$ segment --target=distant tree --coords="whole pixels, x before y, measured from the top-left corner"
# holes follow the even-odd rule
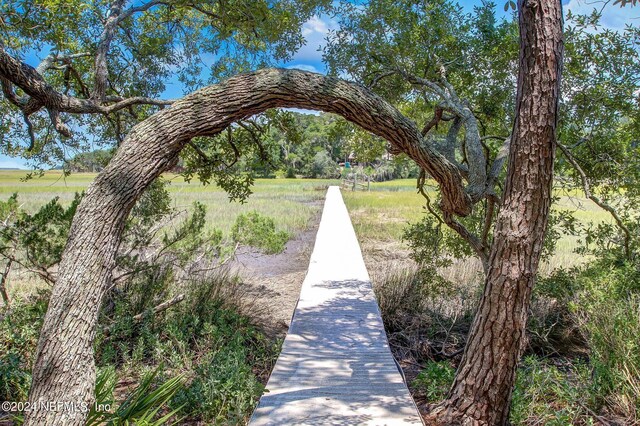
[[[95,150],[88,152],[81,152],[67,162],[65,168],[72,172],[99,172],[106,166],[113,155],[113,150]]]

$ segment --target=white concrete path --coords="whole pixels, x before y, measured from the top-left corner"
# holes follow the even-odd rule
[[[356,236],[338,187],[330,187],[327,193],[324,209],[309,267],[289,331],[283,344],[282,350],[267,385],[267,391],[262,397],[250,421],[251,426],[280,425],[422,425],[422,421],[390,351],[380,314]]]

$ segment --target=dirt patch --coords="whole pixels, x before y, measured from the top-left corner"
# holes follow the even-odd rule
[[[255,298],[255,302],[266,309],[269,317],[265,324],[278,333],[286,333],[299,297],[301,287],[307,271],[322,213],[322,201],[313,202],[319,206],[318,211],[314,216],[306,229],[287,242],[285,249],[282,253],[274,255],[266,255],[255,249],[248,247],[241,247],[237,252],[232,267],[238,272],[247,288],[248,294]]]

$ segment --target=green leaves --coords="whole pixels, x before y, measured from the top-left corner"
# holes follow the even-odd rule
[[[82,195],[77,193],[70,206],[64,207],[56,197],[42,207],[35,213],[30,214],[17,208],[17,197],[15,193],[8,201],[0,204],[0,213],[6,214],[8,220],[0,229],[0,255],[9,258],[15,258],[15,251],[21,252],[19,260],[38,270],[43,271],[59,262],[63,252],[73,217]]]
[[[107,54],[108,82],[106,96],[112,98],[144,97],[148,98],[179,97],[179,93],[164,94],[168,86],[179,80],[187,93],[233,74],[287,60],[303,45],[302,24],[313,15],[329,8],[330,0],[217,0],[193,1],[177,0],[146,7],[150,2],[125,2]],[[60,60],[41,72],[44,78],[56,91],[87,100],[94,88],[96,52],[105,38],[105,18],[111,14],[111,1],[9,0],[0,4],[0,32],[4,48],[13,55],[22,59],[28,58],[32,67],[49,55],[56,57],[73,56],[70,60]],[[95,144],[109,148],[119,143],[133,126],[159,109],[154,106],[136,106],[107,116],[79,115],[62,115],[62,121],[75,132],[72,139],[61,138],[53,128],[46,111],[38,111],[30,117],[36,141],[34,151],[24,151],[30,138],[20,110],[3,97],[0,102],[2,145],[1,152],[30,158],[37,165],[58,165],[68,159],[68,148],[84,151]]]
[[[510,0],[504,4],[504,10],[505,12],[509,10],[510,9],[514,11],[517,9],[516,3],[514,1]]]
[[[473,14],[466,14],[456,3],[445,0],[424,0],[416,2],[405,1],[373,0],[360,7],[356,7],[345,1],[339,8],[340,29],[329,33],[329,41],[322,55],[332,74],[345,73],[365,85],[375,84],[373,89],[419,123],[429,121],[433,107],[443,100],[432,92],[411,86],[397,74],[384,74],[397,68],[417,76],[438,82],[440,78],[440,64],[446,68],[446,75],[462,100],[466,99],[477,118],[482,121],[486,134],[503,134],[509,132],[515,94],[516,67],[518,55],[518,33],[516,21],[496,20],[495,4],[487,2],[474,8]]]
[[[170,420],[178,413],[179,407],[160,416],[159,413],[175,395],[179,391],[184,388],[184,379],[181,375],[156,385],[158,373],[163,369],[162,364],[154,370],[145,374],[138,385],[126,398],[120,405],[111,412],[107,411],[101,411],[113,404],[113,394],[116,378],[115,371],[110,368],[103,369],[99,372],[96,383],[96,406],[91,409],[87,422],[87,426],[103,424],[110,426],[141,425],[148,426],[158,426],[168,424],[174,425],[179,423],[179,419]]]
[[[285,246],[291,235],[284,231],[280,231],[276,230],[274,221],[269,217],[264,216],[255,211],[246,214],[242,214],[238,216],[232,228],[231,235],[233,240],[239,243],[261,249],[267,254],[275,254],[280,253],[284,250]]]

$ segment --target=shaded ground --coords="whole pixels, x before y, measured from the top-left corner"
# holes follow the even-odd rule
[[[321,216],[324,199],[311,203],[318,207],[317,212],[311,220],[307,229],[297,235],[287,243],[284,252],[276,255],[266,255],[250,247],[242,247],[238,249],[235,260],[232,265],[239,273],[247,287],[247,293],[258,304],[260,311],[264,310],[266,323],[276,334],[283,336],[287,333],[297,302],[302,284],[307,273]],[[410,267],[413,263],[409,258],[409,252],[404,245],[396,241],[381,241],[366,239],[359,239],[367,269],[373,283],[382,280],[391,271]],[[421,367],[412,356],[405,354],[391,343],[391,348],[394,355],[402,369],[408,384],[420,373]],[[268,378],[268,373],[263,379]]]
[[[322,201],[312,203],[318,206],[318,211],[311,220],[307,229],[303,231],[287,242],[285,249],[282,253],[274,255],[266,255],[255,249],[248,247],[242,247],[238,249],[235,260],[232,265],[238,272],[247,286],[247,293],[260,307],[265,309],[268,316],[269,326],[274,327],[276,332],[285,334],[289,326],[300,292],[301,287],[309,265],[309,260],[313,249],[322,211]]]

